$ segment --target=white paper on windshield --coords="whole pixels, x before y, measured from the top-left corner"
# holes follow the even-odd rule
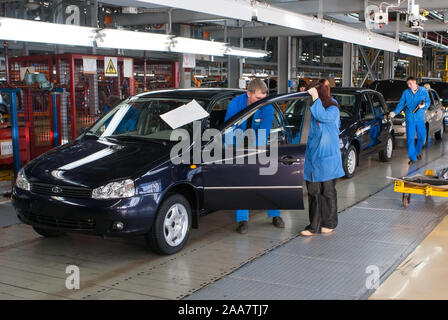
[[[180,127],[191,122],[202,119],[210,115],[206,110],[205,111],[199,103],[194,100],[192,101],[164,114],[159,116],[173,129],[179,128]]]

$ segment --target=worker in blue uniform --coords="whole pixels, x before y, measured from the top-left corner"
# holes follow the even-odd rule
[[[247,91],[248,92],[234,98],[229,104],[225,117],[225,121],[229,119],[236,114],[243,110],[248,106],[266,97],[268,89],[263,81],[259,79],[254,79],[248,84]],[[274,109],[272,105],[266,105],[255,112],[252,118],[251,128],[254,130],[256,139],[255,144],[258,146],[263,146],[267,145],[268,139],[274,116]],[[244,234],[248,232],[248,228],[249,210],[236,210],[236,221],[238,225],[236,231],[239,233]],[[267,210],[268,216],[272,218],[273,225],[280,228],[284,228],[285,225],[283,220],[280,216],[280,211],[276,209],[274,210]],[[240,141],[236,141],[239,136],[233,135],[230,138],[225,136],[225,143],[229,143],[229,139],[233,145],[238,145]],[[240,124],[238,128],[244,132],[247,127],[247,121],[245,121]],[[257,131],[265,130],[266,135],[259,135]],[[260,141],[260,137],[264,137],[264,141]]]
[[[417,85],[417,80],[413,77],[408,77],[407,82],[408,88],[403,91],[400,101],[394,111],[389,113],[389,115],[392,119],[404,109],[405,114],[406,134],[409,162],[411,164],[421,159],[420,153],[423,147],[426,136],[425,113],[430,104],[430,99],[426,88]],[[415,144],[415,136],[417,132],[417,141]]]
[[[309,211],[310,224],[300,234],[304,236],[310,236],[322,233],[331,233],[336,227],[338,223],[337,208],[337,194],[335,186],[337,178],[343,177],[345,173],[342,166],[342,159],[339,144],[339,135],[340,115],[338,105],[336,101],[330,97],[330,88],[327,81],[320,81],[316,84],[313,84],[311,89],[307,90],[312,97],[313,103],[310,109],[311,115],[307,145],[305,154],[304,175],[308,191]]]

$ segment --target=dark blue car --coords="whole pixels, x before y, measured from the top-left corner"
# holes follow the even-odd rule
[[[74,141],[54,149],[31,161],[20,170],[13,193],[13,204],[21,221],[31,225],[41,235],[51,237],[70,232],[107,236],[144,235],[149,245],[157,252],[170,255],[182,249],[188,239],[191,227],[197,228],[200,214],[223,209],[303,209],[302,188],[305,144],[292,144],[292,127],[286,123],[281,107],[302,98],[307,93],[298,93],[266,98],[250,106],[225,122],[224,118],[229,101],[244,91],[227,89],[190,89],[157,91],[130,97],[102,117]],[[278,143],[278,154],[270,155],[269,146],[265,151],[253,148],[248,144],[240,154],[233,153],[229,156],[222,150],[227,158],[220,161],[176,163],[170,154],[172,149],[178,142],[169,140],[173,129],[159,116],[193,100],[197,102],[211,114],[202,120],[199,134],[210,128],[216,128],[215,133],[225,133],[243,122],[252,123],[255,111],[267,104],[273,104],[275,112],[268,144]],[[193,140],[186,151],[176,154],[173,158],[185,156],[193,160],[193,153],[197,148],[213,152],[211,145],[219,136]],[[261,169],[267,169],[271,164],[258,157],[256,163],[249,163],[248,158],[256,152],[275,157],[278,167],[274,174],[266,175],[260,174]],[[181,127],[191,134],[195,134],[193,124],[187,124]]]

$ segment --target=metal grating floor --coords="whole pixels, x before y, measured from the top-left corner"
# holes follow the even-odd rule
[[[339,225],[333,234],[307,238],[297,237],[245,265],[228,275],[185,298],[189,300],[204,299],[249,299],[253,300],[274,299],[366,299],[376,290],[367,288],[366,282],[368,275],[367,266],[377,266],[380,272],[379,284],[383,282],[392,272],[420,243],[441,221],[448,213],[448,199],[412,195],[409,207],[404,209],[401,202],[401,194],[393,192],[393,185],[389,185],[370,197],[339,213]],[[409,168],[415,173],[424,173],[424,169],[434,169],[445,167],[448,162],[448,155],[445,155],[422,168]]]

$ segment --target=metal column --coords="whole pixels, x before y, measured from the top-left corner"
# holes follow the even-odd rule
[[[353,86],[353,72],[352,57],[353,45],[350,43],[344,42],[343,45],[343,67],[342,82],[342,86],[345,87],[349,87]]]
[[[228,88],[239,88],[239,80],[242,74],[242,70],[240,70],[240,62],[238,57],[234,56],[228,56],[228,65],[227,70]],[[230,45],[234,46],[238,46],[239,42],[237,39],[233,38],[229,40]]]
[[[278,94],[287,93],[289,90],[289,85],[288,87],[290,68],[290,41],[291,37],[278,37],[278,82],[277,81],[278,89]]]
[[[384,73],[383,75],[384,79],[393,79],[394,77],[395,72],[394,67],[394,53],[385,51],[384,54]]]
[[[180,82],[179,84],[180,88],[191,88],[191,69],[187,68],[184,68],[183,60],[184,54],[179,54],[180,76]],[[191,36],[191,29],[189,25],[180,24],[180,36],[190,38]]]
[[[290,78],[292,81],[292,88],[297,88],[297,61],[298,59],[297,54],[297,50],[298,44],[297,37],[296,39],[295,37],[291,39],[291,45],[290,64]]]

